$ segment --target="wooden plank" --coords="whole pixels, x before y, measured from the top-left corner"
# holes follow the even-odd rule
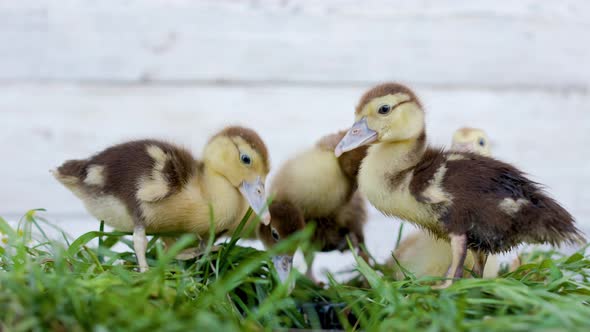
[[[238,123],[256,128],[268,145],[274,169],[295,152],[311,145],[318,137],[350,125],[353,119],[353,106],[365,88],[288,87],[268,88],[183,86],[175,88],[158,86],[134,87],[91,85],[80,86],[55,84],[23,84],[0,87],[0,143],[3,160],[0,164],[0,216],[17,216],[32,208],[46,207],[52,217],[80,218],[88,215],[80,202],[52,178],[48,171],[67,159],[87,156],[111,144],[132,138],[153,137],[170,139],[185,145],[199,155],[207,138],[217,130],[230,123]],[[417,86],[416,89],[426,105],[430,140],[438,144],[447,144],[454,129],[466,125],[485,128],[492,138],[493,153],[501,159],[514,163],[529,173],[535,180],[548,185],[549,191],[572,212],[585,227],[590,227],[588,202],[590,198],[590,160],[583,155],[590,143],[590,133],[587,129],[590,113],[584,111],[590,100],[589,94],[565,94],[536,91],[528,92],[440,89]]]
[[[0,81],[85,81],[130,82],[163,81],[171,83],[194,82],[239,82],[352,85],[392,79],[429,85],[580,89],[588,89],[590,73],[590,49],[586,44],[590,6],[583,0],[553,1],[441,1],[427,0],[411,2],[361,1],[182,1],[140,0],[128,1],[28,1],[3,1],[0,6]]]

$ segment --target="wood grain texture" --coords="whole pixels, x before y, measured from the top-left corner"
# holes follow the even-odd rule
[[[590,49],[587,42],[590,14],[585,0],[551,1],[397,1],[210,1],[164,0],[100,1],[79,0],[59,1],[4,1],[0,4],[0,81],[66,81],[204,83],[237,82],[271,84],[301,84],[358,85],[391,79],[434,86],[470,86],[504,88],[531,88],[588,89],[590,81]]]

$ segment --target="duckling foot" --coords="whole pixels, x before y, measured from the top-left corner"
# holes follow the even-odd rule
[[[206,251],[207,243],[209,242],[203,239],[200,239],[197,247],[188,248],[183,250],[175,256],[175,259],[180,260],[189,260],[194,259],[202,255]],[[164,244],[165,250],[169,250],[169,249],[178,239],[174,237],[161,237]],[[211,247],[211,252],[220,250],[221,247],[215,245]]]
[[[194,259],[204,254],[205,252],[204,248],[198,247],[194,247],[196,248],[188,248],[183,250],[178,254],[175,257],[175,259],[180,260],[189,260]],[[211,247],[211,252],[215,251],[219,251],[221,247],[216,245],[215,245]]]
[[[175,259],[180,260],[189,260],[193,259],[197,257],[202,253],[199,249],[200,248],[189,248],[183,250],[178,254],[175,257]]]
[[[453,280],[449,279],[447,281],[446,279],[443,283],[436,285],[432,286],[432,289],[436,290],[440,290],[445,289],[449,287],[453,284]]]

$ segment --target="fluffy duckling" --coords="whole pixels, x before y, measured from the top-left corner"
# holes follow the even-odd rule
[[[426,143],[425,124],[425,113],[420,102],[411,90],[401,84],[389,83],[372,88],[362,97],[356,109],[356,122],[335,149],[336,156],[364,145],[371,145],[363,162],[358,177],[360,190],[375,207],[386,215],[400,217],[428,230],[436,236],[450,241],[452,252],[452,262],[446,277],[460,278],[463,274],[463,267],[468,248],[475,252],[474,272],[481,277],[488,254],[505,252],[522,243],[547,243],[555,245],[565,242],[583,242],[583,237],[575,225],[573,217],[554,200],[546,195],[538,184],[529,180],[521,171],[506,163],[477,154],[429,148]],[[450,278],[440,288],[447,287],[453,282]]]
[[[451,263],[452,257],[450,244],[444,240],[433,236],[426,231],[422,230],[418,230],[408,236],[401,241],[398,248],[394,251],[394,255],[398,262],[405,268],[412,272],[416,277],[433,276],[444,276]],[[458,130],[453,134],[451,150],[461,152],[471,152],[486,156],[490,156],[489,138],[483,130],[465,127]],[[492,278],[497,276],[500,266],[497,255],[490,255],[485,266],[483,274],[483,278]],[[465,261],[464,266],[472,271],[474,264],[473,253],[468,251]],[[396,269],[396,278],[399,279],[403,277],[402,273]],[[389,266],[396,267],[395,262],[391,258],[388,262]],[[466,277],[471,276],[470,272],[465,271],[462,276]]]
[[[268,212],[263,212],[266,202],[264,182],[270,168],[267,147],[255,131],[244,127],[232,126],[224,129],[212,137],[205,147],[202,161],[197,160],[185,149],[159,140],[137,140],[113,146],[87,159],[67,161],[53,172],[56,179],[81,199],[89,213],[117,230],[133,233],[134,248],[141,271],[146,271],[148,266],[145,254],[147,243],[146,234],[192,233],[203,239],[209,236],[211,207],[214,216],[215,234],[233,231],[249,207],[261,215],[263,222],[268,223],[270,219]]]
[[[366,221],[366,212],[365,201],[358,192],[356,178],[360,164],[366,153],[366,149],[359,149],[346,153],[336,158],[333,151],[346,132],[342,131],[322,138],[314,147],[295,156],[282,165],[273,180],[270,191],[274,197],[269,209],[271,217],[270,227],[261,226],[259,238],[268,246],[304,227],[306,222],[316,221],[316,228],[311,242],[319,251],[348,250],[347,236],[363,258],[368,260],[368,255],[360,249],[364,241],[363,225]],[[292,256],[286,256],[277,264],[277,270],[291,269]],[[307,275],[313,280],[312,268],[313,257],[308,265]]]
[[[453,134],[452,143],[451,149],[455,151],[468,152],[476,153],[485,156],[491,156],[489,139],[486,133],[481,129],[464,127],[459,129]]]

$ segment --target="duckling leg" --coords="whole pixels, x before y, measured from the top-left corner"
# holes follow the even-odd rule
[[[148,241],[146,235],[144,226],[136,225],[133,232],[133,239],[134,249],[137,259],[139,267],[140,272],[146,272],[149,268],[146,257],[146,253]]]
[[[457,279],[463,277],[463,268],[465,260],[467,253],[467,238],[466,234],[455,234],[451,233],[449,235],[451,242],[452,255],[452,259],[451,264],[447,272],[446,277],[449,278],[453,278]],[[453,279],[449,279],[440,285],[434,287],[432,288],[439,289],[443,289],[449,287],[453,283]]]
[[[475,250],[473,251],[474,257],[474,263],[473,272],[482,279],[483,275],[488,256],[487,254],[479,250]]]

